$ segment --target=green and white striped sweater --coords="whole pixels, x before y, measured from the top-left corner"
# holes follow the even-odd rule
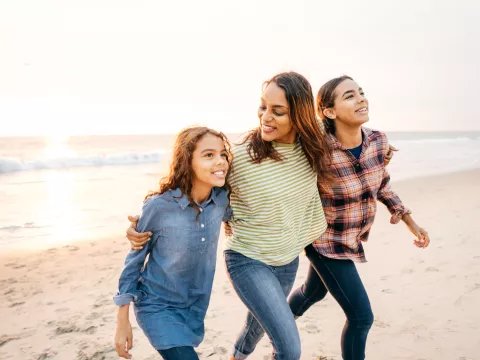
[[[317,175],[311,168],[299,142],[292,144],[283,144],[273,143],[275,148],[284,158],[282,162],[266,159],[259,164],[253,163],[246,149],[247,144],[233,146],[234,156],[231,172],[230,181],[232,186],[231,203],[233,214],[229,223],[232,229],[232,235],[225,240],[224,249],[230,249],[241,253],[246,256],[273,266],[280,266],[290,263],[301,253],[304,248],[322,235],[327,226],[317,187]]]

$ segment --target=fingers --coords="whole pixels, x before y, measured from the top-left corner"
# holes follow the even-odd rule
[[[398,149],[393,146],[394,145],[389,144],[389,153],[392,152],[398,151]]]
[[[122,358],[129,359],[131,359],[132,355],[127,352],[125,345],[126,344],[116,343],[116,351],[118,356]]]
[[[127,351],[132,349],[133,347],[133,336],[131,333],[127,338]]]
[[[141,216],[137,215],[133,216],[129,215],[128,218],[129,221],[133,223],[139,222],[138,221],[140,217]]]
[[[430,239],[427,232],[423,229],[418,229],[420,230],[416,233],[417,239],[414,240],[414,243],[417,247],[422,248],[427,248],[430,243]]]
[[[424,248],[428,247],[430,243],[430,239],[428,233],[423,229],[421,229],[422,236],[424,241]]]
[[[145,244],[148,241],[152,235],[152,233],[150,232],[138,233],[134,228],[130,227],[129,227],[126,232],[126,236],[133,244],[134,242],[136,246]]]

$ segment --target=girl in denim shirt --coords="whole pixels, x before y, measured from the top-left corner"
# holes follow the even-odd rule
[[[230,161],[230,145],[223,134],[205,127],[191,127],[180,132],[176,141],[169,175],[161,180],[159,190],[148,194],[145,200],[138,225],[139,231],[151,233],[151,241],[139,251],[130,251],[125,260],[125,266],[119,278],[119,289],[114,298],[115,304],[119,306],[115,342],[117,354],[124,358],[131,358],[129,351],[133,345],[133,336],[129,318],[129,304],[133,301],[136,319],[152,345],[166,360],[181,360],[199,359],[193,348],[200,344],[204,335],[204,320],[210,298],[215,270],[218,239],[221,223],[229,217],[229,194],[226,179]]]

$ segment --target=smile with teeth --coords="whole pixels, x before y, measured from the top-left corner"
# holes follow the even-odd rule
[[[216,171],[212,173],[214,175],[218,177],[222,177],[221,178],[225,177],[225,173],[227,173],[223,170],[218,170],[220,171]]]
[[[359,109],[354,112],[363,113],[364,113],[368,111],[367,107],[363,107]]]

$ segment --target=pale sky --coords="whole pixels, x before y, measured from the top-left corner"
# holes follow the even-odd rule
[[[402,130],[480,130],[479,84],[480,80],[480,0],[355,1],[205,0],[174,1],[72,0],[0,0],[0,135],[45,135],[174,133],[186,125],[201,123],[226,132],[240,132],[256,126],[258,122],[256,115],[262,82],[278,72],[291,70],[303,73],[311,82],[315,93],[326,80],[344,74],[352,76],[364,89],[370,101],[370,126],[387,131]]]

